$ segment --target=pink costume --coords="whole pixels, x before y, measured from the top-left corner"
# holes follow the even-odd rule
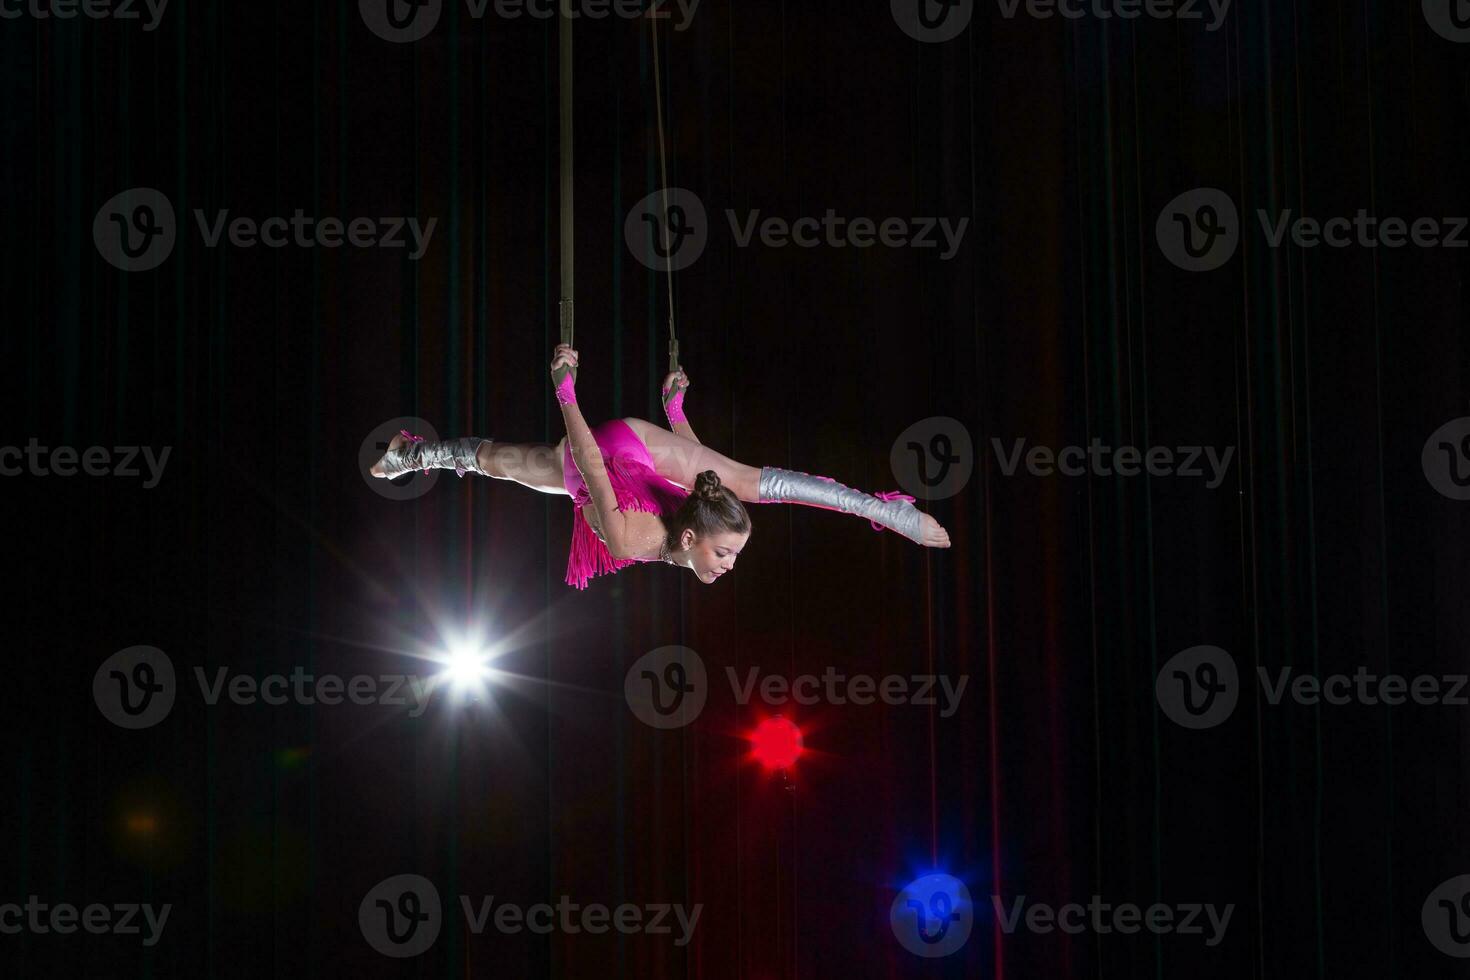
[[[590,430],[600,451],[620,510],[672,516],[688,496],[688,491],[665,479],[656,472],[651,455],[631,427],[619,419],[604,422]],[[582,590],[590,578],[614,572],[638,561],[658,561],[658,558],[615,559],[581,513],[591,500],[590,494],[573,460],[568,439],[563,458],[564,485],[574,502],[574,527],[566,577],[566,583]]]

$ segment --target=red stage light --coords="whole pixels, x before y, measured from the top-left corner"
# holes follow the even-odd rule
[[[780,715],[762,720],[750,736],[752,754],[761,765],[770,769],[788,769],[803,751],[803,742],[800,730],[795,724]]]

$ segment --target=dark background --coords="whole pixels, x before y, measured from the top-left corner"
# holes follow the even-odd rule
[[[894,489],[888,450],[905,426],[932,415],[962,420],[976,445],[975,475],[959,495],[930,504],[954,547],[930,552],[854,518],[798,506],[752,508],[756,531],[730,582],[709,587],[657,565],[565,587],[570,501],[452,474],[416,501],[386,501],[359,476],[358,445],[385,419],[420,415],[445,433],[554,443],[563,433],[546,370],[557,336],[556,23],[472,18],[455,2],[425,41],[395,46],[370,34],[354,2],[218,4],[172,0],[157,31],[114,21],[0,20],[4,403],[0,444],[172,446],[161,485],[120,478],[5,477],[8,677],[3,901],[173,903],[163,937],[0,935],[7,976],[1002,977],[1450,977],[1465,969],[1426,940],[1419,908],[1438,883],[1467,871],[1465,707],[1269,706],[1252,684],[1224,726],[1187,732],[1158,710],[1154,674],[1178,650],[1213,643],[1243,670],[1465,672],[1467,507],[1434,491],[1418,461],[1429,434],[1470,407],[1463,250],[1266,247],[1253,214],[1465,216],[1468,48],[1434,34],[1416,2],[1236,2],[1216,33],[1197,22],[1006,19],[986,2],[957,40],[923,45],[900,32],[886,3],[703,1],[687,32],[663,31],[670,182],[700,194],[714,221],[709,250],[675,281],[690,419],[703,441],[744,462],[822,473],[867,490]],[[649,26],[617,19],[577,25],[577,336],[586,416],[662,418],[656,388],[665,371],[665,286],[623,244],[626,211],[659,185]],[[189,681],[166,721],[142,732],[112,727],[92,703],[92,673],[114,650],[157,645],[181,671],[377,673],[427,669],[414,657],[478,616],[521,680],[467,710],[204,705]],[[734,704],[721,682],[695,725],[662,733],[636,722],[621,697],[624,672],[642,653],[674,642],[738,671],[967,674],[972,681],[954,718],[911,706],[792,708],[808,739],[790,790],[750,761],[744,738],[762,711]],[[704,903],[692,945],[652,936],[470,935],[453,905],[459,893],[511,902]],[[388,249],[204,248],[190,211],[440,219],[422,262]],[[1228,480],[1005,477],[989,441],[1082,445],[1095,436],[1110,445],[1238,447]],[[735,248],[724,208],[781,216],[970,217],[962,251]],[[1235,903],[1224,943],[1180,936],[1001,933],[992,895],[1040,902]],[[436,946],[413,961],[386,960],[358,932],[357,903],[381,878],[410,871],[433,879],[451,912]],[[955,956],[923,961],[894,941],[887,908],[902,884],[935,866],[965,880],[975,900],[975,932]],[[1199,185],[1226,189],[1247,224],[1241,251],[1219,271],[1185,273],[1162,256],[1152,229],[1165,202]],[[162,189],[180,216],[180,244],[158,270],[127,274],[101,260],[90,231],[102,202],[134,185]]]

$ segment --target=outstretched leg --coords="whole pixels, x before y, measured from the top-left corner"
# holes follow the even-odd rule
[[[628,418],[622,419],[640,437],[652,455],[657,473],[684,487],[692,487],[699,472],[713,469],[741,501],[749,503],[798,503],[865,517],[877,525],[885,526],[924,546],[948,548],[951,544],[948,533],[933,516],[917,511],[907,499],[897,499],[897,493],[877,496],[858,491],[827,478],[770,467],[756,467],[738,462],[700,444],[642,419]]]
[[[555,446],[545,443],[507,443],[497,442],[480,446],[478,458],[486,474],[496,479],[509,480],[540,492],[556,495],[567,495],[563,477],[562,461],[563,455],[559,444]]]
[[[427,465],[433,468],[459,468],[466,472],[514,482],[545,493],[565,495],[559,448],[543,443],[512,443],[488,440],[455,440],[431,444],[415,454],[414,465]],[[385,457],[372,467],[372,475],[380,477],[395,476],[404,471],[404,459],[389,459],[408,445],[408,438],[399,434],[390,443]]]

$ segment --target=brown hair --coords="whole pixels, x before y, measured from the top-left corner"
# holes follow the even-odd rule
[[[679,540],[685,529],[692,529],[697,537],[722,533],[749,534],[753,528],[750,518],[743,504],[732,490],[723,485],[716,470],[706,470],[698,474],[693,489],[676,512],[665,518],[667,546],[671,551],[679,547]]]

